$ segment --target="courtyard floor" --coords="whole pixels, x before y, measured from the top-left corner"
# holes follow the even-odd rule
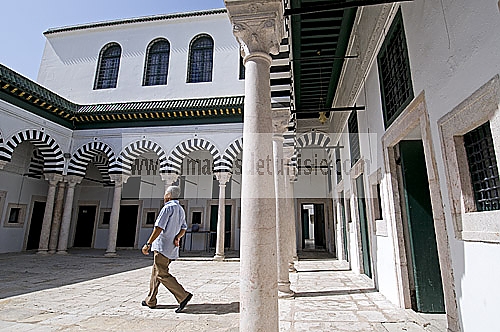
[[[223,262],[212,261],[210,257],[194,256],[182,253],[184,257],[171,264],[171,272],[187,290],[195,295],[182,314],[173,312],[177,305],[173,296],[164,288],[160,288],[156,310],[141,306],[141,302],[147,293],[152,261],[152,257],[144,256],[137,250],[121,250],[116,258],[103,257],[104,251],[94,250],[70,250],[68,255],[39,255],[31,253],[0,254],[0,331],[184,331],[239,331],[239,260],[235,257]],[[444,315],[418,315],[412,311],[397,308],[372,287],[371,281],[350,271],[346,263],[335,259],[308,254],[299,260],[296,265],[298,272],[290,274],[291,287],[296,293],[295,298],[279,299],[280,331],[305,331],[420,332],[424,331],[445,332]]]

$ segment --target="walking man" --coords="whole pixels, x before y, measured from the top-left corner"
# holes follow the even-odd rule
[[[148,256],[150,248],[154,253],[154,262],[150,282],[150,289],[148,295],[144,301],[142,301],[142,305],[151,308],[156,308],[158,288],[161,283],[173,294],[179,304],[178,308],[174,311],[177,313],[181,312],[192,297],[191,293],[187,292],[169,272],[169,263],[179,257],[179,246],[180,240],[185,234],[187,227],[184,211],[177,199],[180,194],[180,187],[176,186],[168,187],[164,196],[164,205],[159,214],[155,222],[154,229],[147,242],[142,248],[142,253]]]

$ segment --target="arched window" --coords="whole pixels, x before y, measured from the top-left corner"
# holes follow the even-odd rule
[[[146,57],[146,61],[143,86],[161,85],[166,85],[167,83],[168,70],[169,62],[170,46],[169,42],[165,39],[158,39],[151,42],[148,48]]]
[[[116,88],[120,63],[121,53],[121,47],[115,43],[111,43],[103,47],[101,51],[94,89],[99,89]]]
[[[207,82],[212,82],[213,56],[213,40],[210,36],[206,35],[202,35],[194,38],[191,44],[190,50],[189,61],[188,78],[187,83]]]

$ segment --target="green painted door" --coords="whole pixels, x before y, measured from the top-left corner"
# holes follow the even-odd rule
[[[340,197],[340,211],[341,213],[342,231],[343,248],[344,252],[344,259],[349,262],[349,253],[348,244],[347,227],[346,214],[345,207],[344,194],[345,193],[341,192]]]
[[[303,205],[301,209],[302,223],[302,249],[306,248],[305,247],[305,240],[308,239],[309,239],[309,210],[304,208],[303,209]]]
[[[366,205],[363,177],[361,174],[356,180],[357,197],[359,217],[360,233],[361,237],[362,251],[363,262],[362,262],[364,274],[371,278],[372,278],[371,264],[370,243],[368,225]]]
[[[407,218],[407,228],[408,238],[406,246],[412,267],[410,272],[414,287],[411,291],[414,310],[426,313],[445,313],[444,300],[434,225],[425,158],[422,141],[418,140],[411,141],[400,141],[399,147],[401,162],[401,171],[403,180],[404,202],[404,208]]]

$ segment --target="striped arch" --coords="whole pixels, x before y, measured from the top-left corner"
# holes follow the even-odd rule
[[[109,165],[108,158],[101,153],[99,153],[94,157],[92,161],[96,167],[99,171],[101,175],[104,187],[105,186],[111,186],[112,182],[109,173]]]
[[[67,172],[69,176],[70,175],[85,176],[86,170],[89,163],[95,161],[98,155],[102,154],[107,157],[107,162],[109,169],[109,174],[121,173],[121,168],[117,164],[114,152],[108,145],[102,142],[94,141],[86,144],[80,147],[73,155],[69,163]],[[101,174],[103,174],[101,169],[100,168]]]
[[[43,156],[36,147],[35,147],[32,152],[32,156],[31,157],[27,175],[28,177],[40,179],[43,177],[43,172],[44,160]]]
[[[319,132],[309,132],[297,138],[296,143],[296,149],[295,156],[299,157],[298,156],[298,150],[304,147],[314,145],[325,148],[330,163],[333,159],[333,153],[334,149],[330,146],[331,140],[327,134]]]
[[[0,159],[9,162],[11,161],[12,155],[16,147],[23,142],[27,141],[33,144],[38,150],[43,157],[43,173],[56,173],[61,174],[63,173],[64,163],[63,153],[54,139],[47,134],[34,128],[33,130],[27,130],[17,133],[4,144],[0,151]]]
[[[155,152],[158,157],[160,168],[160,172],[163,173],[167,172],[167,161],[166,154],[162,148],[156,143],[148,140],[139,140],[141,141],[136,141],[130,144],[124,148],[119,157],[119,162],[123,168],[123,172],[130,175],[132,172],[132,168],[134,164],[134,160],[139,157],[142,153],[151,152]]]
[[[231,143],[225,151],[219,163],[213,170],[217,172],[224,171],[233,172],[234,163],[238,154],[243,151],[243,137],[240,138]]]
[[[221,161],[221,156],[219,151],[215,145],[209,141],[202,138],[192,138],[182,142],[175,147],[172,152],[168,158],[166,171],[169,173],[175,173],[180,175],[182,172],[182,163],[184,159],[189,153],[194,151],[205,150],[210,152],[213,158],[214,166],[214,170],[218,169]]]

